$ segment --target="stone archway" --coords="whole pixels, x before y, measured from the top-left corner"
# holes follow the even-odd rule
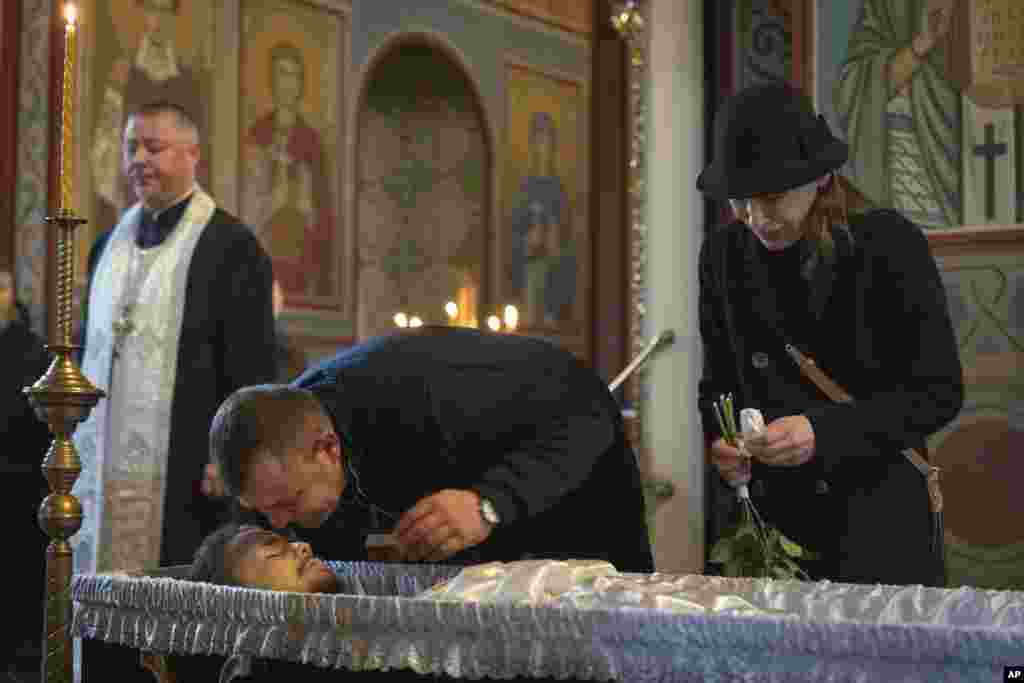
[[[460,302],[459,317],[468,324],[477,313],[475,302],[484,301],[490,231],[491,154],[485,121],[477,92],[461,66],[440,47],[419,36],[396,40],[368,70],[357,115],[355,199],[355,225],[357,280],[356,336],[364,338],[395,329],[395,313],[418,316],[426,323],[447,323],[446,302]]]

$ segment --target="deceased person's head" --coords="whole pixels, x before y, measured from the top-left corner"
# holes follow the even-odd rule
[[[337,578],[329,567],[313,555],[308,544],[291,541],[278,533],[253,525],[226,524],[211,534],[204,540],[196,554],[190,572],[190,579],[215,584],[241,586],[288,592],[331,593],[337,591]]]

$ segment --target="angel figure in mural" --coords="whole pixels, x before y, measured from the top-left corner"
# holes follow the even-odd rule
[[[550,113],[541,111],[532,113],[529,129],[529,173],[523,177],[511,214],[511,263],[510,282],[512,294],[520,299],[522,320],[527,327],[553,327],[570,316],[575,293],[576,261],[571,241],[571,209],[569,197],[555,167],[558,141],[557,127]]]
[[[962,225],[1009,224],[1021,221],[1020,159],[1013,163],[1021,131],[1020,103],[1004,97],[978,97],[970,76],[958,73],[970,60],[968,50],[994,60],[993,75],[1024,62],[1024,50],[999,43],[998,35],[1024,36],[1024,11],[1011,2],[975,3],[970,0],[863,0],[834,93],[836,109],[852,151],[848,174],[856,186],[875,203],[896,208],[925,228],[948,228]],[[969,33],[967,12],[975,12],[975,21],[985,29]]]
[[[242,195],[242,216],[252,224],[272,259],[275,273],[287,298],[329,296],[332,291],[331,239],[333,220],[330,197],[330,176],[320,133],[308,123],[301,110],[306,84],[306,60],[302,50],[290,42],[279,42],[269,50],[270,84],[273,107],[250,127],[244,139],[243,150],[244,185]]]
[[[135,46],[131,52],[114,56],[111,69],[102,90],[90,159],[97,204],[93,223],[99,226],[115,225],[121,212],[137,200],[122,172],[121,136],[129,113],[152,101],[170,101],[181,107],[191,115],[202,133],[206,133],[204,85],[208,73],[184,58],[175,41],[175,28],[180,10],[180,0],[133,0],[134,9],[140,13],[142,32],[134,38]],[[196,177],[201,185],[207,185],[209,152],[204,142]],[[209,135],[201,134],[202,141]]]

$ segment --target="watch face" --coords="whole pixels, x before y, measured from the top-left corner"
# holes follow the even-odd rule
[[[500,518],[490,500],[485,499],[481,499],[480,506],[481,514],[484,520],[493,525],[499,524]]]

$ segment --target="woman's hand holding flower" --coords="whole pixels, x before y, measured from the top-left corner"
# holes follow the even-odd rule
[[[733,487],[749,482],[751,477],[751,466],[750,457],[746,455],[738,448],[729,444],[726,439],[720,437],[712,443],[710,451],[710,459],[712,463],[718,470],[723,479]]]
[[[752,457],[765,464],[775,466],[797,466],[808,462],[815,455],[815,437],[813,428],[808,418],[802,415],[794,415],[779,418],[769,423],[761,434],[744,439],[744,446]]]

